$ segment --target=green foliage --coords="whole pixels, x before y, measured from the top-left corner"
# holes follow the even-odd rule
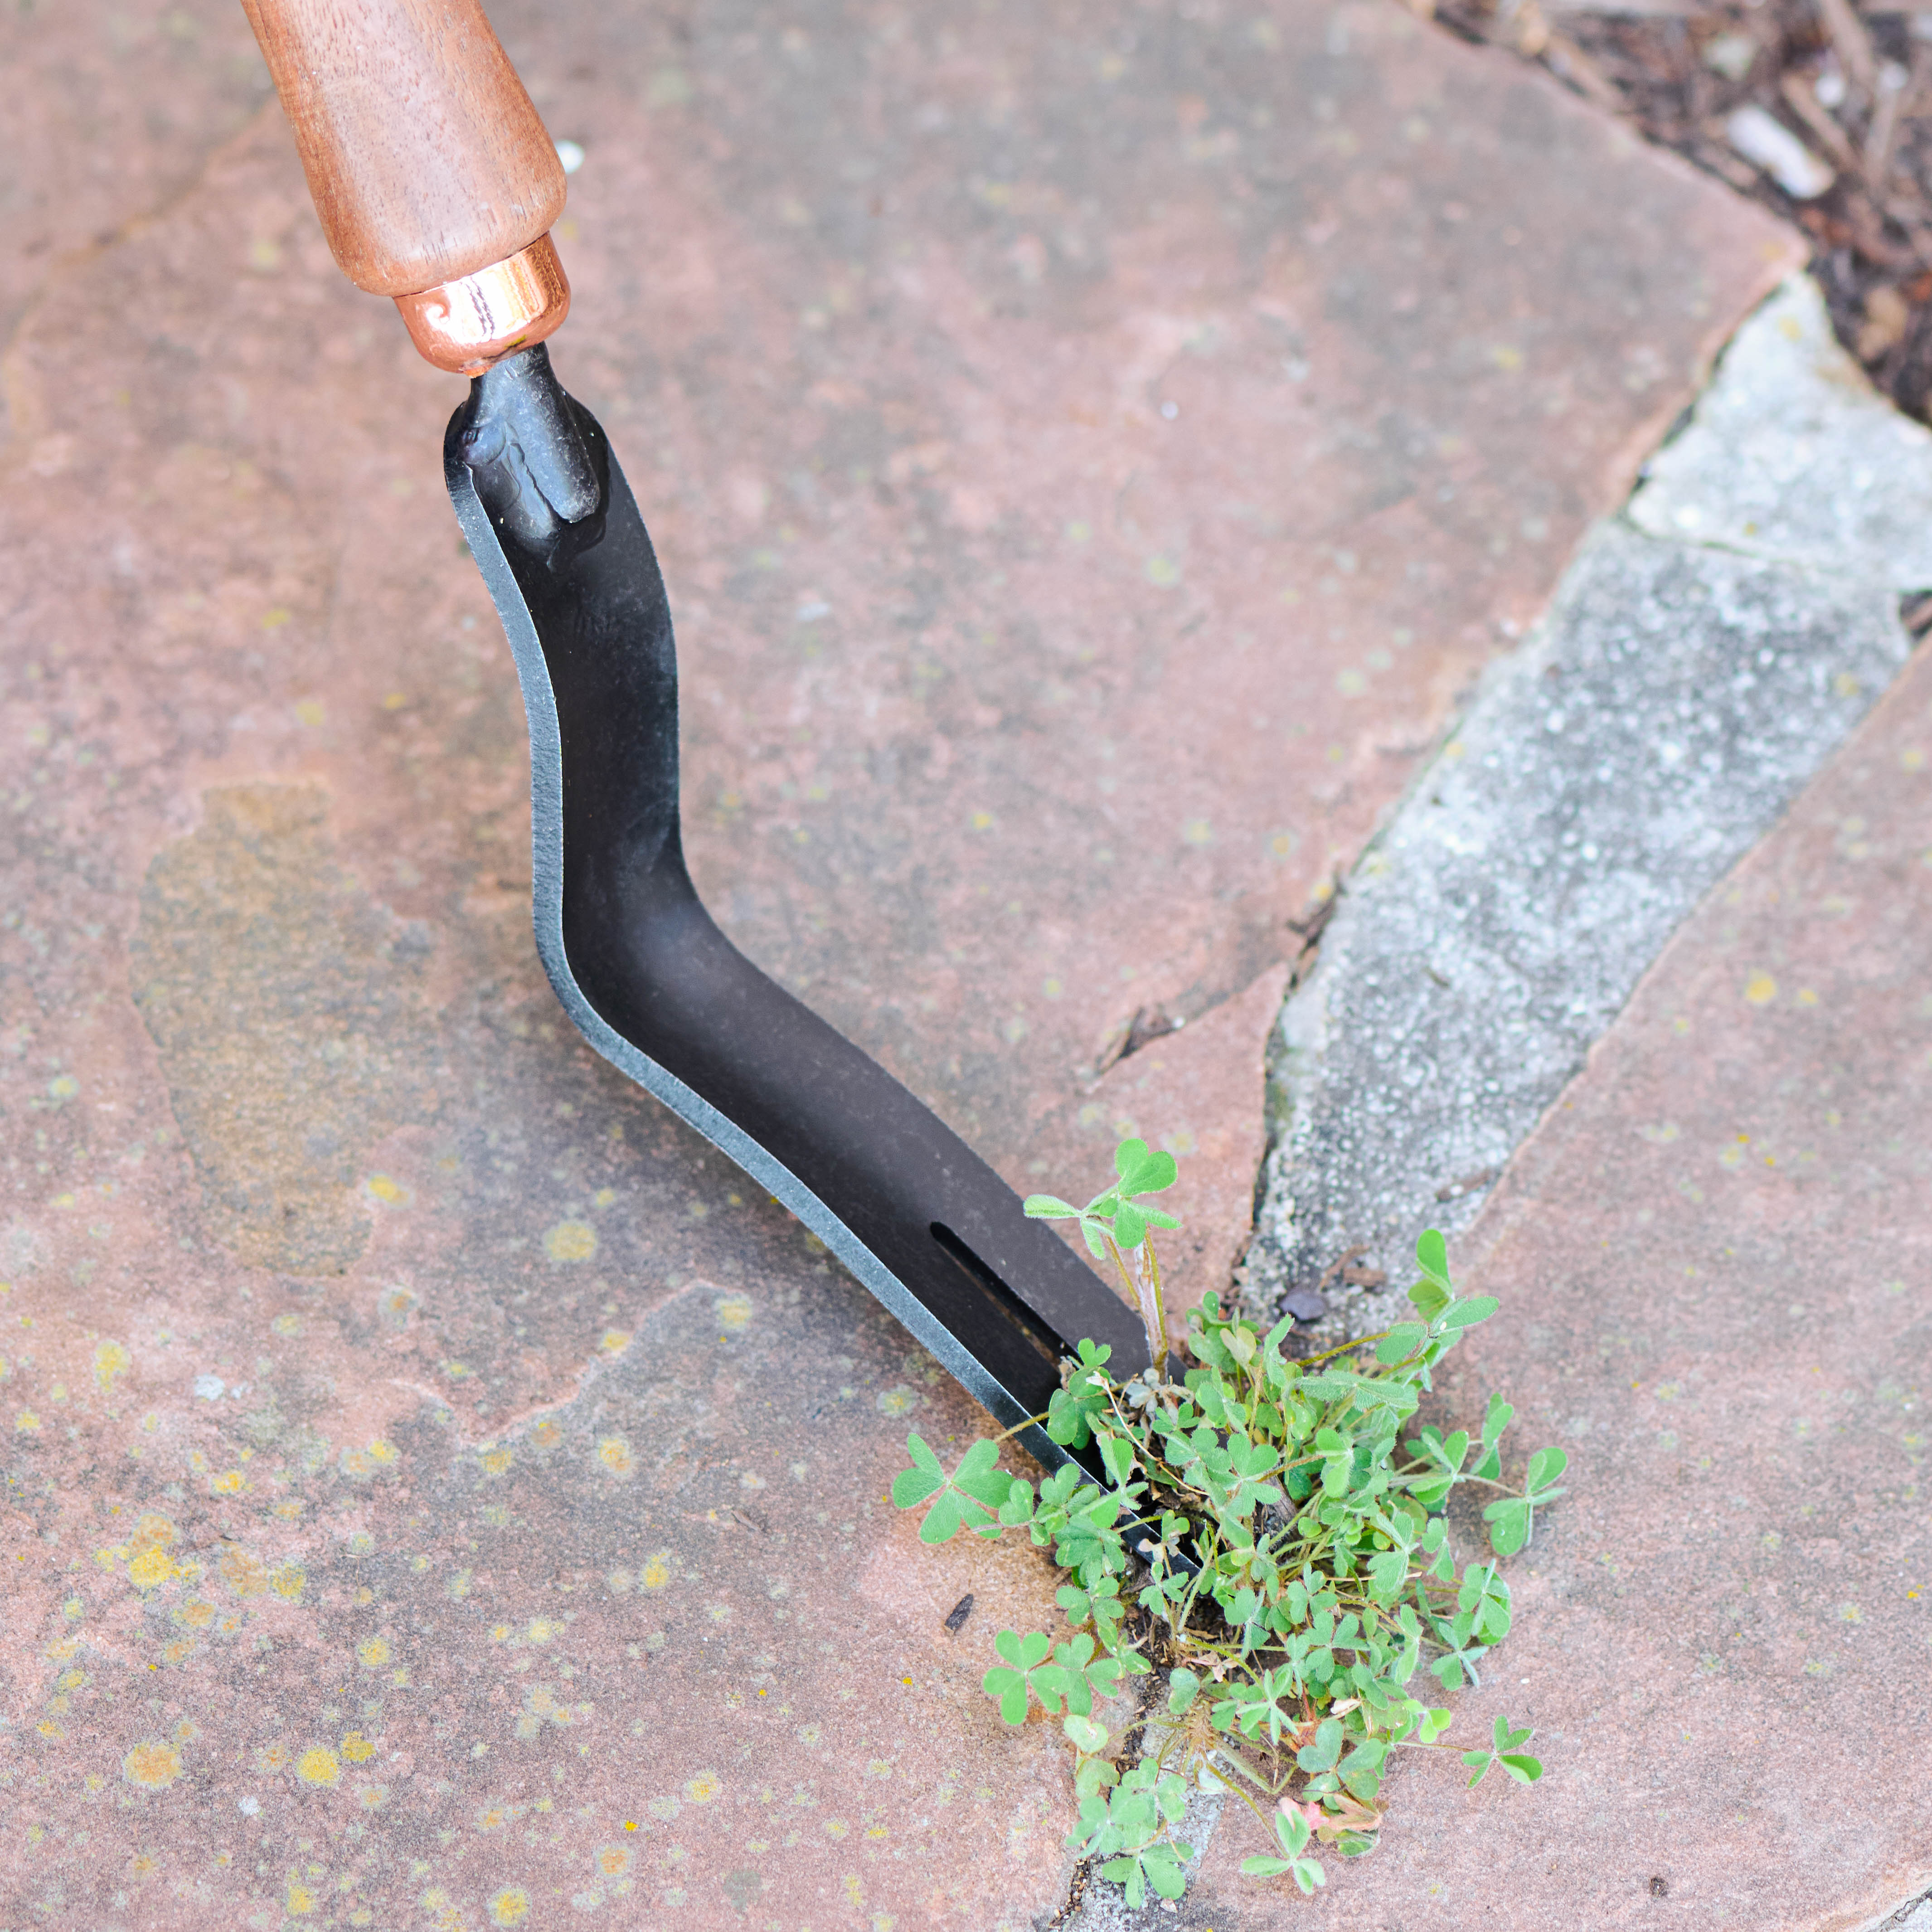
[[[1043,1417],[1048,1437],[1082,1455],[1034,1485],[998,1469],[994,1442],[976,1442],[951,1475],[916,1434],[892,1498],[903,1508],[927,1504],[922,1539],[1022,1529],[1069,1574],[1057,1598],[1071,1635],[1000,1631],[983,1687],[1009,1724],[1024,1723],[1036,1707],[1058,1721],[1076,1754],[1080,1822],[1070,1841],[1125,1887],[1130,1904],[1180,1895],[1191,1852],[1173,1835],[1194,1784],[1218,1782],[1268,1813],[1280,1853],[1246,1861],[1250,1874],[1288,1876],[1306,1894],[1326,1882],[1314,1840],[1348,1858],[1374,1848],[1384,1778],[1399,1749],[1444,1750],[1453,1714],[1411,1694],[1412,1682],[1458,1690],[1510,1630],[1512,1600],[1499,1562],[1523,1548],[1567,1468],[1563,1450],[1538,1450],[1518,1488],[1502,1480],[1510,1405],[1495,1396],[1474,1431],[1418,1420],[1437,1365],[1498,1304],[1456,1294],[1440,1234],[1418,1241],[1412,1319],[1318,1358],[1286,1354],[1287,1320],[1264,1335],[1208,1296],[1190,1318],[1185,1373],[1171,1380],[1165,1360],[1124,1382],[1114,1376],[1108,1349],[1082,1341]],[[1130,1139],[1116,1150],[1116,1180],[1082,1209],[1044,1195],[1028,1201],[1029,1214],[1077,1221],[1091,1251],[1118,1262],[1154,1336],[1166,1334],[1150,1232],[1178,1223],[1143,1199],[1174,1184],[1174,1160]],[[1158,1664],[1167,1684],[1144,1716],[1138,1761],[1124,1771],[1106,1754],[1141,1718],[1108,1728],[1100,1707]],[[1526,1784],[1542,1770],[1521,1748],[1532,1734],[1497,1718],[1491,1747],[1461,1754],[1476,1784],[1493,1764]],[[1487,1552],[1460,1562],[1445,1511],[1459,1487],[1486,1490]],[[1130,1564],[1124,1532],[1136,1525],[1158,1542],[1149,1561]]]
[[[1467,1784],[1472,1786],[1480,1782],[1492,1765],[1499,1765],[1512,1779],[1523,1784],[1534,1783],[1543,1774],[1540,1761],[1520,1752],[1517,1748],[1530,1740],[1534,1732],[1529,1726],[1512,1730],[1506,1717],[1498,1714],[1494,1721],[1492,1748],[1487,1750],[1474,1750],[1462,1753],[1462,1762],[1474,1769]]]
[[[986,1438],[974,1442],[950,1478],[932,1450],[916,1432],[908,1436],[908,1448],[914,1466],[894,1478],[891,1498],[899,1508],[914,1507],[931,1496],[938,1496],[922,1523],[920,1540],[932,1544],[948,1541],[962,1525],[986,1538],[998,1537],[1000,1528],[993,1514],[1005,1504],[1015,1479],[997,1467],[998,1444]]]
[[[1082,1209],[1048,1195],[1034,1195],[1026,1198],[1023,1210],[1029,1217],[1076,1220],[1089,1250],[1096,1259],[1106,1259],[1108,1238],[1123,1251],[1141,1248],[1150,1227],[1173,1230],[1180,1224],[1172,1214],[1144,1204],[1144,1196],[1162,1192],[1175,1184],[1178,1171],[1172,1154],[1150,1150],[1144,1141],[1131,1138],[1120,1143],[1115,1154],[1116,1179]]]
[[[1306,1896],[1326,1882],[1324,1869],[1318,1859],[1302,1856],[1312,1833],[1309,1821],[1299,1808],[1290,1804],[1274,1812],[1272,1822],[1282,1850],[1282,1856],[1255,1856],[1244,1861],[1240,1868],[1244,1874],[1259,1877],[1288,1874]]]
[[[1082,1800],[1078,1821],[1066,1842],[1099,1863],[1100,1875],[1123,1884],[1127,1904],[1136,1910],[1145,1903],[1149,1886],[1163,1898],[1178,1899],[1185,1888],[1184,1864],[1194,1856],[1190,1846],[1168,1835],[1186,1811],[1188,1787],[1182,1777],[1146,1760],[1124,1775],[1110,1792],[1096,1792]]]

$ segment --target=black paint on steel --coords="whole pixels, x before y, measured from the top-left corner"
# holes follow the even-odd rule
[[[1140,1321],[959,1138],[889,1074],[761,972],[726,939],[698,898],[680,849],[676,673],[671,620],[658,566],[643,522],[600,425],[559,388],[541,346],[477,379],[446,435],[446,477],[458,517],[506,626],[528,714],[532,753],[535,922],[538,950],[559,1000],[592,1047],[718,1148],[799,1218],[1004,1427],[1044,1412],[1059,1380],[1058,1360],[1083,1337],[1112,1346],[1112,1367],[1124,1378],[1148,1359]],[[1075,1458],[1034,1424],[1020,1438],[1050,1468],[1075,1460],[1101,1480],[1091,1453]],[[596,486],[592,508],[568,488],[574,452],[580,450]]]

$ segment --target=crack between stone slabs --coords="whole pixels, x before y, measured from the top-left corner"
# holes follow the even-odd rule
[[[1904,1904],[1881,1918],[1866,1922],[1858,1932],[1932,1932],[1932,1890],[1917,1892]]]
[[[1592,530],[1524,645],[1486,670],[1463,717],[1357,861],[1283,1005],[1270,1041],[1268,1150],[1257,1180],[1255,1232],[1236,1280],[1243,1311],[1270,1323],[1288,1290],[1314,1283],[1352,1247],[1388,1284],[1339,1289],[1314,1332],[1324,1346],[1384,1324],[1423,1227],[1466,1231],[1510,1160],[1568,1085],[1682,922],[1776,824],[1912,656],[1898,594],[1932,581],[1932,547],[1895,542],[1932,507],[1932,436],[1880,404],[1857,373],[1847,378],[1815,285],[1796,277],[1741,327],[1684,426],[1658,452],[1628,504]],[[1080,1932],[1160,1922],[1154,1904],[1137,1913],[1083,1864],[1053,1924]],[[1766,498],[1764,436],[1788,435],[1810,452]],[[1875,1924],[1901,1932],[1922,1899]],[[1856,483],[1820,490],[1820,475]]]
[[[1546,614],[1520,649],[1487,670],[1466,716],[1354,866],[1310,970],[1285,1002],[1270,1053],[1270,1147],[1259,1180],[1256,1231],[1238,1278],[1243,1307],[1270,1322],[1288,1291],[1315,1286],[1352,1248],[1388,1285],[1338,1290],[1316,1331],[1328,1345],[1382,1325],[1424,1227],[1465,1232],[1508,1162],[1573,1078],[1682,921],[1774,825],[1912,655],[1894,592],[1920,568],[1875,570],[1871,542],[1932,492],[1932,436],[1900,436],[1806,335],[1817,296],[1800,278],[1747,322],[1681,436],[1665,504],[1720,528],[1736,509],[1717,489],[1739,405],[1727,382],[1774,420],[1780,394],[1829,468],[1860,475],[1859,524],[1834,556],[1815,526],[1796,562],[1658,525],[1643,496],[1588,533]],[[1756,508],[1762,479],[1755,470],[1742,487]]]

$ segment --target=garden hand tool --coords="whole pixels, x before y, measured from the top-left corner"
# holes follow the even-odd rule
[[[670,615],[652,544],[603,429],[557,382],[545,342],[567,315],[570,290],[549,233],[565,202],[566,180],[555,148],[476,0],[243,0],[295,134],[314,202],[338,263],[361,289],[394,298],[417,347],[438,368],[473,379],[445,435],[444,472],[458,518],[507,632],[529,719],[532,786],[534,917],[538,952],[561,1004],[594,1048],[724,1152],[800,1219],[976,1398],[1050,1468],[1074,1458],[1038,1424],[1077,1340],[1106,1344],[1123,1380],[1148,1363],[1138,1319],[960,1138],[890,1075],[760,970],[722,933],[698,898],[680,850],[676,671]]]

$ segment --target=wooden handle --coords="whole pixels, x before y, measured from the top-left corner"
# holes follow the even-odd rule
[[[364,291],[395,297],[417,294],[505,260],[547,232],[565,206],[566,178],[548,134],[476,0],[242,0],[296,137],[313,199],[334,257],[346,275]]]

